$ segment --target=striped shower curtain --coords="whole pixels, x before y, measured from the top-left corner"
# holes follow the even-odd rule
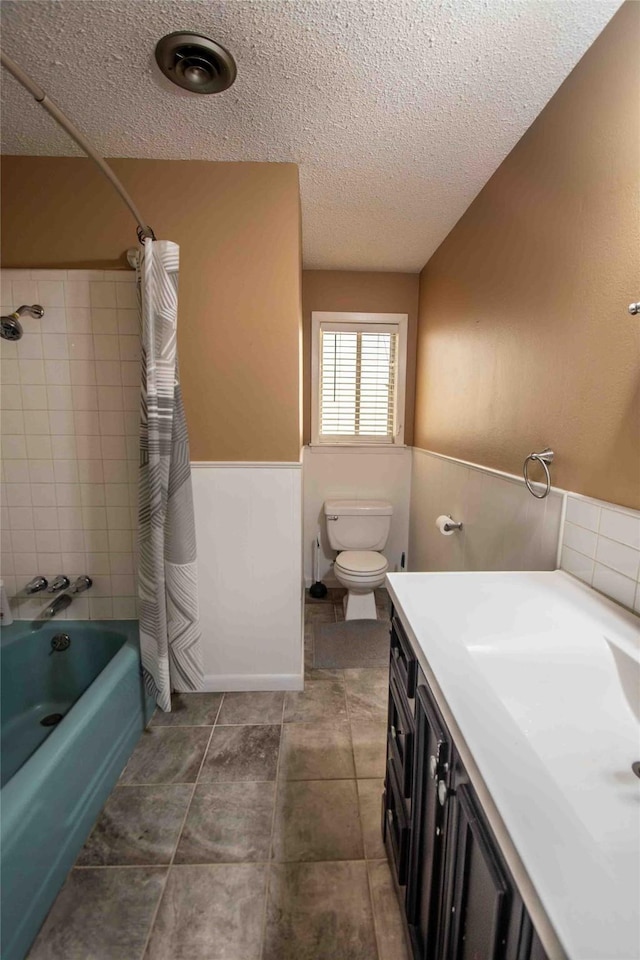
[[[177,310],[179,247],[174,242],[145,239],[138,274],[142,316],[142,390],[141,415],[139,537],[140,644],[145,686],[162,710],[171,711],[171,691],[185,692],[201,690],[203,685],[202,657],[198,610],[195,527],[192,496],[188,437],[178,376],[177,357]]]

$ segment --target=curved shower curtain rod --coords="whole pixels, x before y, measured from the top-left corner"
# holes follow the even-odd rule
[[[96,164],[119,194],[135,218],[138,225],[138,237],[141,243],[145,238],[155,239],[154,232],[144,219],[130,195],[109,165],[96,151],[84,136],[56,105],[48,97],[44,90],[30,78],[26,72],[5,53],[0,53],[0,61],[2,65],[34,98]]]

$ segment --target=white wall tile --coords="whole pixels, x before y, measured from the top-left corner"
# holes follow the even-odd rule
[[[74,361],[85,360],[90,360],[95,358],[95,348],[93,335],[89,334],[74,333],[68,337],[68,355],[69,359]]]
[[[105,361],[120,359],[119,346],[119,337],[115,335],[111,336],[107,335],[94,335],[94,352],[96,360]]]
[[[90,410],[94,411],[98,410],[98,388],[94,385],[75,385],[71,387],[72,393],[73,409],[79,411],[86,410]]]
[[[17,435],[24,434],[25,430],[25,425],[23,412],[19,410],[8,410],[2,412],[2,430],[4,435]]]
[[[135,577],[138,419],[140,382],[138,312],[133,273],[122,271],[34,271],[0,271],[0,286],[7,309],[15,307],[14,300],[42,303],[46,313],[42,321],[25,317],[25,336],[17,343],[2,342],[2,442],[5,458],[2,464],[1,564],[12,592],[38,572],[50,578],[62,572],[74,577],[86,572],[96,578],[92,595],[76,599],[65,617],[137,616]],[[19,597],[14,603],[16,615],[31,617],[42,609],[42,598]]]
[[[90,334],[92,331],[92,315],[89,307],[72,307],[66,309],[66,329],[69,334]]]
[[[116,289],[114,283],[110,282],[104,282],[98,283],[92,282],[90,285],[90,303],[92,308],[116,308]]]
[[[54,464],[52,460],[33,460],[28,462],[29,478],[32,483],[54,483],[55,478],[54,471]]]
[[[21,405],[24,410],[36,410],[47,409],[47,391],[49,388],[42,385],[23,385],[21,388]]]
[[[29,482],[30,478],[29,469],[29,462],[25,459],[17,459],[4,462],[3,466],[6,482],[25,483]]]
[[[24,425],[25,433],[32,436],[45,435],[50,434],[51,430],[50,425],[50,413],[46,410],[28,410],[24,412]]]
[[[91,310],[91,329],[94,334],[99,335],[116,335],[118,331],[117,311],[113,308],[95,308]]]
[[[38,301],[46,310],[55,307],[63,307],[65,304],[64,283],[57,280],[48,279],[50,280],[40,280],[38,283]]]
[[[593,503],[571,497],[567,499],[566,520],[590,530],[597,532],[599,523],[600,513],[600,507]]]
[[[566,518],[562,535],[561,567],[591,584],[595,588],[628,607],[633,607],[636,591],[635,584],[640,577],[640,512],[618,507],[601,501],[593,501],[568,494]],[[582,521],[582,526],[578,527],[573,523],[576,519]]]
[[[600,535],[640,550],[640,516],[603,508],[601,514],[599,531]]]
[[[48,334],[63,334],[67,332],[67,313],[66,308],[54,307],[48,307],[46,311],[45,317],[39,320],[40,329]]]
[[[605,565],[632,579],[637,580],[640,566],[640,551],[628,546],[600,536],[598,540],[596,555],[596,560],[600,563]]]
[[[58,334],[45,334],[41,337],[43,354],[42,355],[50,359],[69,359],[69,348],[66,336]]]
[[[90,306],[89,284],[84,280],[68,281],[65,286],[65,293],[66,305],[70,307],[81,307],[86,308]]]
[[[47,381],[45,375],[45,365],[43,360],[35,359],[19,359],[19,364],[20,380],[22,385],[44,385]],[[52,382],[60,382],[58,381],[49,381]]]
[[[76,459],[69,459],[65,460],[61,459],[53,462],[53,473],[56,484],[79,483],[78,464]]]
[[[592,583],[593,587],[618,602],[628,607],[633,606],[636,589],[635,581],[603,565],[596,563]]]

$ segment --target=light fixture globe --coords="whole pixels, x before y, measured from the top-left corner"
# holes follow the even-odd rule
[[[163,74],[174,83],[184,89],[197,94],[212,94],[221,92],[227,89],[234,83],[237,73],[235,61],[229,51],[209,38],[195,34],[183,32],[174,32],[162,38],[157,44],[155,50],[156,61]]]

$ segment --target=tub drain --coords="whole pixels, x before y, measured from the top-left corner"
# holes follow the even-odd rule
[[[53,713],[46,716],[40,720],[40,724],[46,727],[53,726],[59,723],[63,718],[65,714],[59,713]]]

